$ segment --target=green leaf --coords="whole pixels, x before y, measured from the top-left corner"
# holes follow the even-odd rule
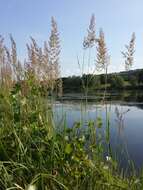
[[[73,149],[71,145],[72,144],[67,144],[65,148],[65,152],[66,154],[70,154],[71,153]]]
[[[97,127],[100,128],[101,128],[103,123],[102,122],[102,118],[101,117],[97,117],[96,124]]]

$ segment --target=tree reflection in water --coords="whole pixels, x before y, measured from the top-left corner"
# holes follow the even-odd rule
[[[131,110],[129,109],[128,109],[124,111],[122,111],[122,106],[119,111],[119,109],[116,105],[115,109],[115,113],[116,117],[115,120],[117,121],[118,125],[118,129],[119,135],[122,135],[124,128],[124,121],[126,113],[127,113]]]

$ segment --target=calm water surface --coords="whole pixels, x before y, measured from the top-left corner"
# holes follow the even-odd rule
[[[109,101],[105,104],[101,104],[93,101],[92,102],[88,102],[86,106],[80,101],[77,101],[68,99],[68,101],[66,100],[57,102],[54,109],[55,113],[55,118],[57,122],[57,125],[59,125],[63,122],[63,118],[65,118],[67,123],[69,127],[72,127],[76,121],[80,121],[80,120],[84,121],[84,127],[87,127],[87,121],[92,120],[96,121],[97,117],[101,117],[103,122],[102,130],[105,131],[106,127],[106,123],[107,115],[108,114],[110,122],[110,136],[112,147],[116,148],[117,151],[120,146],[120,152],[124,149],[126,149],[129,155],[129,158],[133,160],[134,161],[137,168],[141,168],[143,164],[143,105],[142,101],[138,102],[136,101],[132,102],[131,99],[127,102],[128,101],[122,101],[118,99],[117,101]],[[123,156],[123,161],[125,165],[124,159],[125,159]],[[122,158],[121,154],[120,157]]]

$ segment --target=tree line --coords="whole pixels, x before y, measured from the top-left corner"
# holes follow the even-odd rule
[[[107,81],[106,85],[105,83],[106,74],[92,75],[94,74],[84,74],[81,76],[75,76],[63,77],[62,79],[63,87],[63,91],[66,92],[82,92],[83,88],[83,81],[86,86],[88,82],[88,87],[90,92],[94,92],[97,90],[105,90],[105,84],[108,91],[109,90],[121,90],[132,89],[130,90],[139,89],[143,89],[143,69],[136,69],[138,70],[133,70],[116,73],[113,73],[107,74]],[[90,78],[90,82],[89,80]]]

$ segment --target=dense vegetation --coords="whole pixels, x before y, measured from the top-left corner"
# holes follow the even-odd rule
[[[119,167],[117,162],[107,154],[105,161],[104,152],[104,148],[103,143],[109,145],[110,139],[109,133],[107,130],[105,142],[100,134],[100,129],[102,126],[102,120],[98,117],[96,121],[97,122],[89,121],[86,129],[82,129],[82,122],[77,122],[71,130],[65,121],[63,125],[55,127],[55,124],[52,115],[52,104],[44,100],[41,94],[41,87],[31,79],[27,80],[28,93],[27,95],[22,94],[22,85],[15,85],[12,90],[8,95],[1,93],[0,102],[1,105],[0,124],[0,186],[2,190],[9,189],[54,189],[83,189],[92,189],[143,189],[142,180],[142,175],[138,179],[133,172],[130,178],[120,172]],[[98,130],[98,136],[95,135]]]
[[[52,17],[52,27],[49,41],[44,43],[44,47],[40,48],[32,37],[31,44],[27,46],[28,56],[23,65],[17,57],[16,44],[11,36],[11,49],[7,48],[4,44],[4,40],[1,36],[0,43],[0,62],[1,66],[0,79],[0,190],[6,190],[18,189],[21,190],[53,190],[57,189],[62,190],[100,190],[126,190],[143,189],[142,173],[137,177],[135,170],[130,170],[130,175],[126,175],[119,166],[119,163],[114,158],[110,144],[110,121],[107,113],[106,130],[103,136],[101,132],[102,126],[102,118],[97,117],[95,121],[87,121],[86,128],[82,128],[83,124],[82,121],[76,122],[73,128],[69,128],[64,117],[61,124],[55,122],[53,115],[53,103],[54,95],[61,96],[62,92],[62,80],[60,79],[59,56],[60,52],[59,35],[57,29],[57,24]],[[106,58],[106,50],[104,40],[103,32],[100,30],[98,53],[98,68],[105,68]],[[94,38],[94,17],[92,16],[89,36],[84,40],[84,48],[89,48],[98,40]],[[82,79],[84,90],[89,86],[89,82],[93,83],[90,78],[83,74],[84,82]],[[81,85],[80,78],[77,77],[76,84]],[[105,82],[110,79],[105,77]],[[120,84],[122,80],[118,80]],[[75,84],[72,78],[73,85]]]
[[[141,69],[136,69],[138,70],[123,71],[125,72],[116,73],[112,73],[107,75],[107,81],[106,86],[107,84],[107,90],[116,90],[114,91],[123,90],[128,90],[143,89],[143,70]],[[62,78],[63,84],[63,90],[65,93],[68,92],[82,92],[82,82],[83,80],[86,85],[87,78],[90,78],[90,82],[88,84],[90,93],[94,93],[98,90],[104,90],[105,88],[105,79],[106,75],[104,74],[97,75],[87,74],[89,75],[84,74],[83,76],[74,76],[66,77]]]

